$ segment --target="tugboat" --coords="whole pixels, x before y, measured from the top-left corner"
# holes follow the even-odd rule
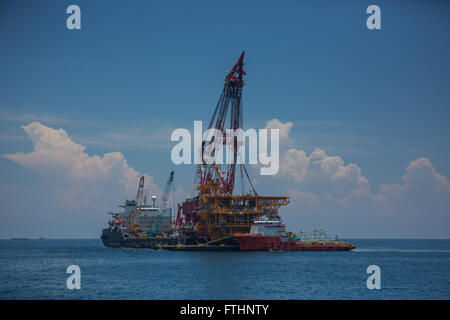
[[[235,233],[235,238],[239,244],[241,250],[270,251],[346,251],[354,249],[355,245],[348,242],[330,238],[325,230],[302,231],[298,233],[290,233],[285,231],[285,226],[281,221],[280,216],[269,216],[259,220],[255,220],[250,229],[250,233]]]

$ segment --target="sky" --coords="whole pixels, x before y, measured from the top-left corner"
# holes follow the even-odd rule
[[[324,228],[345,238],[450,238],[450,125],[450,3],[446,1],[189,1],[122,1],[0,0],[0,219],[0,237],[98,238],[108,218],[106,213],[135,194],[139,176],[145,174],[148,189],[159,197],[171,170],[175,170],[176,200],[191,195],[195,167],[191,165],[175,166],[171,161],[171,131],[177,128],[193,129],[193,120],[209,121],[223,85],[224,77],[244,49],[246,73],[243,97],[244,128],[277,128],[281,129],[280,170],[276,176],[260,177],[257,168],[249,168],[259,194],[290,195],[290,205],[279,212],[290,230]],[[66,28],[67,7],[73,3],[81,7],[81,31]],[[381,30],[368,30],[366,8],[374,3],[381,8]]]

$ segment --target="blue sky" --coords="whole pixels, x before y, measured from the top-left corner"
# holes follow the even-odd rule
[[[49,128],[65,130],[73,142],[85,146],[85,152],[91,156],[119,151],[134,170],[153,176],[155,185],[162,188],[173,165],[170,160],[170,131],[175,128],[192,128],[194,120],[209,120],[223,84],[223,78],[242,50],[246,51],[244,102],[244,123],[246,127],[263,128],[270,119],[293,123],[286,147],[305,151],[308,155],[317,148],[357,166],[369,183],[371,196],[376,196],[380,185],[404,184],[405,170],[411,162],[420,158],[429,160],[434,170],[444,177],[450,177],[450,104],[450,18],[450,4],[445,1],[307,1],[192,1],[3,1],[0,6],[0,154],[30,153],[34,146],[22,127],[36,121]],[[106,219],[105,212],[124,200],[120,191],[104,188],[95,205],[75,209],[68,215],[58,215],[67,205],[54,197],[55,179],[68,186],[65,177],[1,157],[0,168],[4,223],[0,230],[0,237],[16,236],[95,237]],[[420,223],[404,226],[403,222],[408,209],[401,209],[402,215],[392,220],[392,231],[382,228],[387,218],[374,216],[353,224],[348,216],[335,218],[330,207],[325,207],[314,217],[309,216],[314,208],[302,212],[292,201],[292,210],[300,210],[302,215],[285,217],[295,228],[317,224],[347,236],[412,237],[434,237],[432,223],[427,232],[420,229]],[[382,30],[369,31],[366,27],[366,7],[375,3],[381,7]],[[66,7],[75,3],[81,7],[82,30],[66,29]],[[193,180],[193,167],[176,167],[176,182],[187,192]],[[440,225],[435,236],[450,237],[449,217],[442,215],[433,224]],[[309,193],[308,186],[300,183],[289,188]],[[259,189],[270,194],[269,182],[260,181]],[[446,213],[446,193],[438,211]],[[341,211],[350,211],[362,210],[353,204]],[[274,178],[282,187],[288,183]],[[377,227],[366,225],[370,219]],[[93,219],[86,228],[85,219]],[[422,219],[428,213],[425,205]],[[86,217],[77,213],[90,212]],[[396,233],[396,226],[404,231]]]

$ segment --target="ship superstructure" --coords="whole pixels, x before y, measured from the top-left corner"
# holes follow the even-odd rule
[[[152,196],[151,203],[148,203],[148,194],[144,189],[145,178],[143,175],[140,179],[136,197],[134,200],[126,200],[124,204],[119,206],[123,210],[119,212],[108,212],[111,217],[108,223],[110,227],[103,230],[102,237],[105,246],[109,246],[118,247],[125,246],[122,240],[127,240],[130,246],[133,247],[133,239],[146,238],[166,238],[172,234],[174,230],[173,226],[172,209],[168,205],[168,197],[170,190],[173,186],[173,182],[174,172],[172,171],[169,176],[160,206],[158,206],[158,202],[156,196]]]

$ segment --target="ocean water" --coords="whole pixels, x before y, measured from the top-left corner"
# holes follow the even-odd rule
[[[0,240],[0,299],[299,299],[450,299],[450,240],[401,240],[351,239],[358,249],[348,252],[182,252],[104,248],[100,240]],[[66,284],[67,276],[66,270],[69,265],[78,265],[81,270],[81,290],[68,290]],[[366,272],[368,265],[378,265],[381,270],[381,290],[367,290],[366,281],[369,276]]]

